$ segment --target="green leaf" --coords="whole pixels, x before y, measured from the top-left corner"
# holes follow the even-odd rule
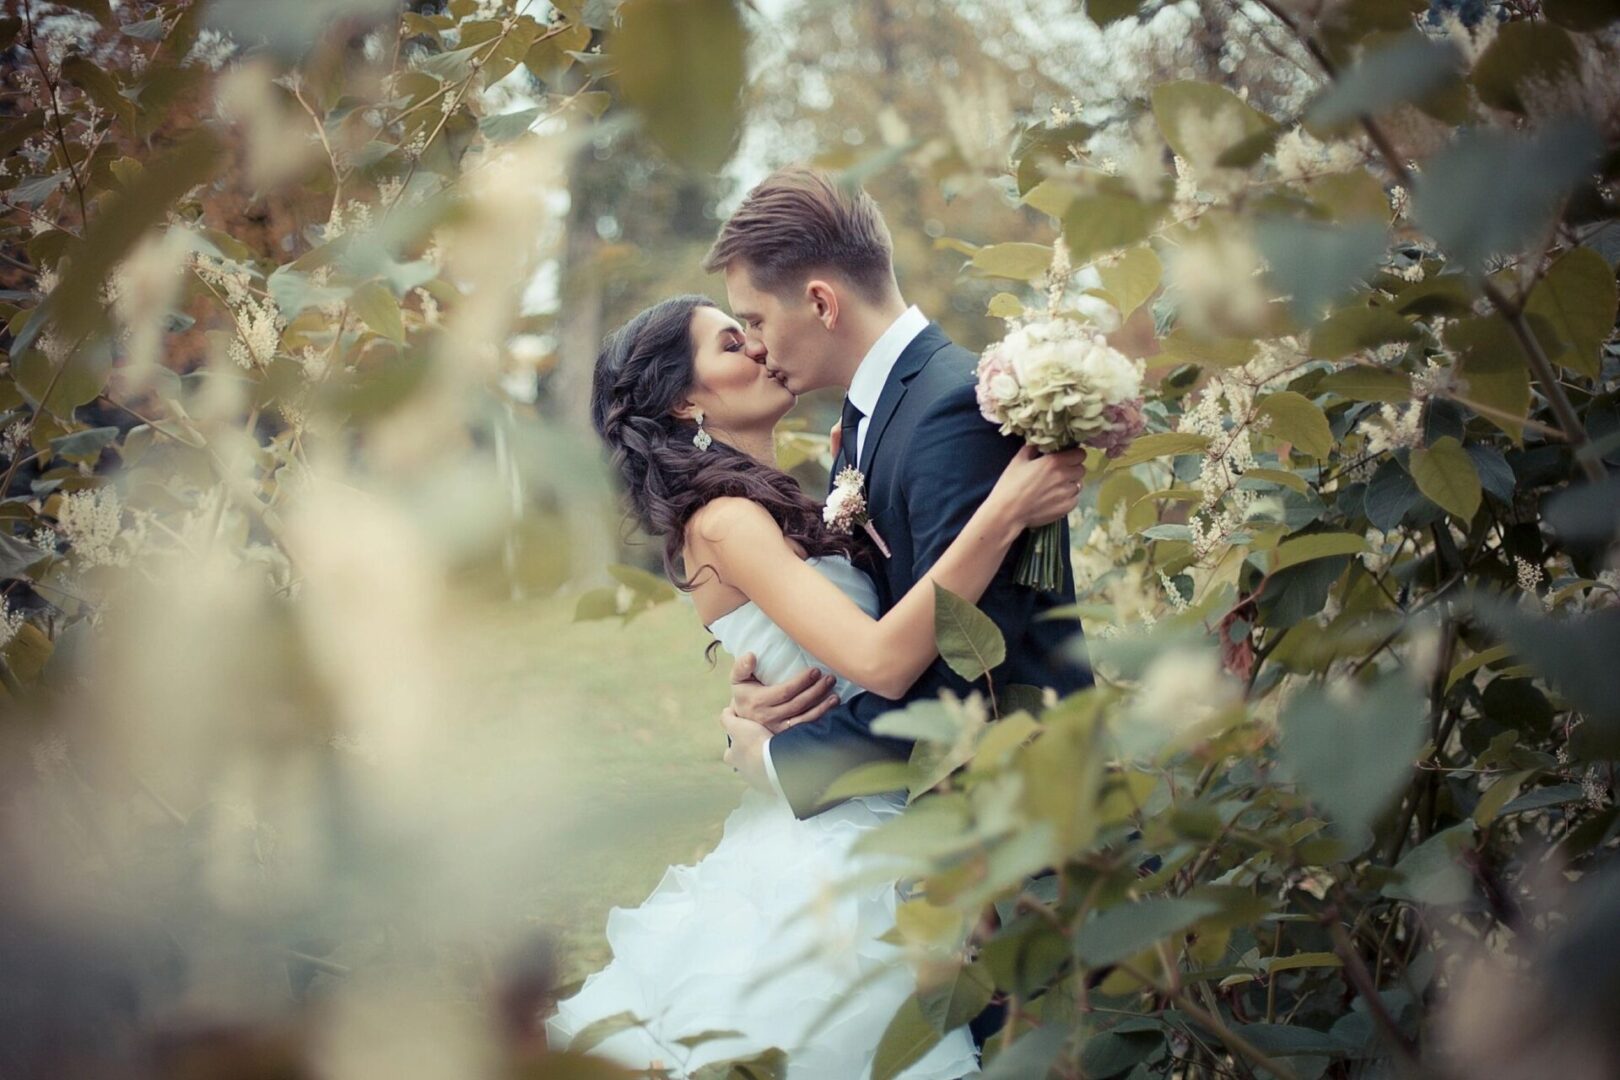
[[[1209,437],[1190,433],[1167,432],[1147,435],[1137,438],[1123,454],[1109,462],[1109,469],[1119,469],[1164,456],[1203,451],[1209,444]]]
[[[1063,180],[1053,178],[1043,180],[1024,194],[1022,200],[1025,204],[1054,218],[1061,218],[1077,193],[1076,186]]]
[[[1475,599],[1482,617],[1530,667],[1540,675],[1586,719],[1575,731],[1585,736],[1592,752],[1608,759],[1620,758],[1620,667],[1613,658],[1620,655],[1620,608],[1612,607],[1563,618],[1527,614],[1506,600]],[[1578,740],[1571,739],[1572,749],[1579,750]]]
[[[1617,290],[1614,269],[1592,248],[1577,247],[1561,255],[1532,290],[1526,305],[1526,312],[1544,318],[1568,346],[1550,358],[1570,371],[1593,378],[1600,374],[1600,353],[1603,344],[1614,331],[1617,309]]]
[[[1100,27],[1105,27],[1121,19],[1137,14],[1141,0],[1085,0],[1084,8],[1086,15]]]
[[[880,1040],[873,1063],[871,1076],[872,1080],[891,1080],[920,1059],[941,1040],[942,1034],[928,1021],[916,996],[906,999],[889,1023]]]
[[[1542,8],[1547,18],[1560,25],[1578,32],[1588,32],[1598,30],[1620,19],[1620,4],[1613,0],[1544,0]]]
[[[1487,128],[1466,130],[1450,147],[1430,159],[1417,179],[1412,202],[1412,216],[1462,268],[1478,276],[1491,255],[1516,252],[1543,234],[1560,202],[1573,187],[1586,179],[1602,154],[1603,139],[1588,119],[1566,118],[1544,124],[1533,137]]]
[[[1528,111],[1524,94],[1539,84],[1543,92],[1555,91],[1559,84],[1579,77],[1580,58],[1570,33],[1548,22],[1520,20],[1500,24],[1490,45],[1474,64],[1471,80],[1481,101],[1494,108],[1521,113]]]
[[[106,426],[86,429],[51,439],[50,446],[55,453],[68,458],[85,460],[93,462],[99,457],[103,449],[119,437],[120,431],[116,426]]]
[[[949,979],[927,991],[919,991],[919,1005],[922,1012],[936,1031],[946,1034],[967,1023],[979,1014],[992,998],[995,987],[988,969],[982,962],[962,964]]]
[[[1410,341],[1420,337],[1420,331],[1406,318],[1387,307],[1371,307],[1358,306],[1343,309],[1333,314],[1310,334],[1309,355],[1321,359],[1338,359],[1392,342]]]
[[[578,622],[598,621],[618,616],[615,589],[602,587],[590,590],[582,594],[576,602],[573,621]]]
[[[405,341],[405,332],[399,306],[393,294],[381,282],[370,282],[355,289],[349,301],[352,308],[368,327],[385,338],[398,342]]]
[[[619,8],[620,27],[610,38],[609,51],[617,61],[617,79],[626,103],[641,114],[654,141],[672,159],[700,172],[714,173],[732,156],[742,122],[740,95],[744,82],[746,34],[733,0],[629,0]]]
[[[92,402],[100,393],[112,369],[114,358],[110,340],[99,338],[71,350],[57,371],[44,351],[31,350],[20,355],[12,364],[16,387],[34,407],[64,420],[70,419],[76,407]]]
[[[1127,317],[1151,297],[1159,287],[1162,275],[1162,264],[1150,246],[1143,245],[1125,250],[1115,262],[1097,268],[1103,286],[1116,302],[1122,317]]]
[[[1048,1023],[1020,1033],[1013,1043],[1001,1050],[986,1068],[979,1080],[1027,1080],[1047,1076],[1068,1038],[1069,1029],[1061,1023]]]
[[[1391,532],[1421,500],[1421,493],[1409,474],[1393,455],[1381,462],[1368,484],[1364,496],[1364,512],[1372,525],[1384,532]]]
[[[785,1080],[788,1073],[788,1058],[783,1050],[774,1047],[745,1059],[729,1059],[705,1064],[691,1074],[691,1080]],[[618,1069],[611,1074],[615,1080],[622,1080],[625,1074]],[[552,1073],[548,1063],[546,1077],[551,1077]],[[570,1080],[560,1076],[557,1080]],[[605,1074],[602,1080],[609,1080]]]
[[[1498,816],[1505,816],[1545,809],[1584,800],[1584,790],[1580,784],[1564,783],[1540,787],[1519,795],[1501,808]]]
[[[1281,543],[1274,552],[1272,567],[1273,572],[1309,561],[1341,555],[1359,554],[1370,549],[1365,537],[1349,533],[1334,533],[1328,532],[1294,537]]]
[[[1470,521],[1479,508],[1482,494],[1478,473],[1472,459],[1453,436],[1444,436],[1429,447],[1413,450],[1410,460],[1410,471],[1420,491],[1435,503],[1465,522]]]
[[[1303,952],[1284,957],[1269,957],[1264,963],[1264,968],[1268,975],[1275,975],[1284,971],[1312,968],[1337,968],[1343,966],[1343,961],[1333,952]]]
[[[939,699],[921,699],[909,703],[902,708],[889,711],[872,721],[871,731],[884,736],[949,744],[956,742],[960,731],[960,725]],[[974,675],[965,677],[977,677],[983,675],[981,670]]]
[[[1402,103],[1427,101],[1457,81],[1462,69],[1462,57],[1450,42],[1435,42],[1414,31],[1378,48],[1369,50],[1357,64],[1345,71],[1307,108],[1306,125],[1320,137],[1349,126],[1362,116],[1376,116]]]
[[[1160,343],[1166,355],[1180,361],[1206,367],[1225,368],[1241,366],[1253,358],[1258,348],[1252,339],[1232,338],[1210,338],[1195,333],[1184,327],[1177,327]]]
[[[1105,909],[1082,925],[1075,937],[1074,949],[1081,962],[1091,968],[1108,965],[1128,958],[1176,932],[1183,931],[1199,920],[1220,910],[1220,906],[1211,900],[1186,898],[1153,898]]]
[[[1327,212],[1333,220],[1346,223],[1370,220],[1386,226],[1392,215],[1390,203],[1381,182],[1366,169],[1355,169],[1348,172],[1313,177],[1303,183],[1312,201]]]
[[[1010,242],[980,248],[972,255],[972,266],[984,276],[1008,278],[1024,281],[1033,281],[1043,276],[1050,265],[1053,251],[1049,246],[1023,242]]]
[[[998,292],[988,301],[987,314],[993,317],[1004,318],[1015,318],[1021,316],[1024,311],[1023,305],[1016,296],[1007,292]]]
[[[1530,382],[1528,364],[1514,331],[1503,316],[1493,313],[1456,321],[1444,329],[1445,342],[1461,355],[1455,369],[1467,385],[1462,394],[1470,401],[1479,405],[1482,415],[1522,445],[1524,421],[1530,407]]]
[[[1073,260],[1084,261],[1099,253],[1137,242],[1148,236],[1163,214],[1163,204],[1146,202],[1130,194],[1106,191],[1077,197],[1069,205],[1063,216],[1063,234]]]
[[[1119,1076],[1152,1056],[1164,1041],[1162,1032],[1158,1030],[1139,1030],[1123,1031],[1115,1029],[1097,1033],[1087,1040],[1082,1049],[1080,1062],[1082,1074],[1089,1078],[1101,1078]]]
[[[1041,735],[1020,751],[1014,761],[1021,765],[1025,780],[1024,795],[1026,810],[1033,820],[1051,823],[1060,855],[1079,850],[1093,841],[1100,823],[1096,802],[1102,783],[1104,760],[1104,731],[1096,715],[1099,699],[1089,696],[1069,699],[1047,713]]]
[[[1470,819],[1436,834],[1406,853],[1394,867],[1399,879],[1387,883],[1381,891],[1384,896],[1418,903],[1450,905],[1464,903],[1471,897],[1473,890],[1471,875],[1459,864],[1460,851],[1473,837],[1476,827]]]
[[[1364,847],[1368,828],[1408,782],[1413,770],[1413,760],[1426,735],[1425,704],[1419,690],[1399,674],[1348,700],[1315,684],[1305,686],[1285,705],[1281,719],[1282,741],[1279,756],[1305,794],[1340,828],[1346,837]]]
[[[11,189],[10,199],[17,204],[32,209],[51,197],[74,174],[64,168],[41,176],[33,176]]]
[[[504,114],[480,117],[479,128],[486,138],[493,142],[503,142],[518,138],[527,133],[545,112],[540,107],[535,107]]]
[[[1367,365],[1356,365],[1324,376],[1316,385],[1315,389],[1352,400],[1370,401],[1405,402],[1411,398],[1411,380],[1405,373]]]
[[[1272,418],[1266,433],[1276,438],[1286,440],[1310,457],[1324,459],[1332,453],[1334,442],[1329,423],[1321,408],[1299,393],[1291,391],[1282,391],[1268,395],[1259,402],[1257,408],[1258,413]]]
[[[620,1032],[643,1026],[643,1021],[629,1011],[622,1011],[590,1023],[576,1034],[569,1044],[569,1050],[580,1053],[586,1053],[610,1037]]]
[[[4,531],[0,531],[0,578],[26,578],[28,569],[48,557],[48,553]]]
[[[1307,324],[1323,316],[1324,310],[1342,301],[1369,276],[1384,254],[1388,232],[1381,223],[1364,221],[1342,226],[1289,218],[1267,217],[1256,223],[1255,243],[1268,264],[1267,277],[1278,292],[1289,296],[1290,308],[1295,318]]]
[[[291,319],[307,308],[348,300],[352,291],[345,287],[315,285],[306,273],[291,268],[291,264],[285,264],[272,271],[266,281],[266,288],[283,316]]]
[[[830,802],[846,800],[858,796],[907,791],[909,786],[910,770],[907,763],[894,761],[880,761],[868,763],[847,771],[836,779],[822,795],[823,800]]]
[[[1005,642],[996,624],[975,606],[936,583],[934,631],[941,656],[958,675],[971,682],[983,677],[1003,663],[1006,657]]]
[[[744,1033],[739,1031],[726,1029],[711,1029],[689,1036],[682,1037],[673,1041],[690,1049],[716,1040],[743,1037]]]
[[[1206,167],[1210,163],[1200,160],[1200,155],[1188,152],[1192,142],[1185,134],[1194,128],[1224,123],[1230,123],[1235,136],[1223,150],[1277,126],[1273,120],[1224,87],[1196,79],[1157,84],[1151,91],[1152,111],[1165,140],[1178,155],[1200,167]]]
[[[1341,1055],[1347,1047],[1328,1033],[1302,1026],[1278,1024],[1255,1023],[1235,1026],[1240,1035],[1263,1053],[1277,1057]]]

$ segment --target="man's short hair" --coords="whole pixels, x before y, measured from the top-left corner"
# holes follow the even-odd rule
[[[717,272],[736,262],[746,265],[759,288],[780,294],[804,281],[814,269],[831,269],[842,273],[870,300],[883,299],[894,287],[890,233],[874,200],[858,187],[842,188],[823,170],[797,165],[778,169],[752,189],[724,226],[703,262],[705,272]]]

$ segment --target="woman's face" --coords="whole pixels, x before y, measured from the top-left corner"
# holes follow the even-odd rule
[[[769,431],[792,407],[796,396],[769,374],[767,366],[752,359],[744,350],[745,338],[742,325],[716,307],[699,306],[692,315],[690,330],[694,345],[694,384],[686,397],[704,412],[704,426],[719,438],[726,433]]]

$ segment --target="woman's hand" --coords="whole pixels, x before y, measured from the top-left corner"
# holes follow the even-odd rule
[[[1043,455],[1027,443],[1009,463],[990,494],[988,501],[995,502],[997,513],[1012,523],[1024,528],[1040,526],[1065,518],[1076,506],[1084,484],[1086,451],[1082,447]]]

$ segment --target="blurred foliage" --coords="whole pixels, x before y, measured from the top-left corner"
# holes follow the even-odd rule
[[[911,764],[846,777],[844,792],[908,786],[913,806],[862,844],[907,860],[923,885],[898,922],[921,986],[884,1037],[877,1076],[892,1076],[999,993],[1009,1021],[987,1050],[987,1076],[1610,1076],[1616,1059],[1612,976],[1620,723],[1616,293],[1619,60],[1613,4],[1345,4],[1327,16],[1292,5],[1086,4],[1103,41],[1143,52],[1135,79],[1108,92],[1061,63],[1073,8],[803,3],[774,27],[729,2],[437,3],[181,3],[24,5],[0,22],[5,54],[0,528],[5,839],[3,970],[32,980],[0,1047],[7,1075],[110,1074],[132,1024],[160,1075],[614,1075],[535,1045],[557,964],[541,943],[495,963],[478,949],[517,852],[500,821],[547,818],[546,784],[509,763],[460,759],[434,657],[444,594],[456,585],[561,581],[579,519],[596,517],[595,452],[579,435],[588,363],[604,329],[664,292],[704,285],[695,267],[730,190],[713,169],[760,131],[870,187],[888,212],[906,294],[976,347],[999,319],[1058,316],[1090,321],[1153,369],[1149,435],[1092,474],[1074,553],[1095,688],[1058,702],[1023,687],[913,707],[880,723],[918,741]],[[956,667],[991,677],[1003,648],[971,607],[942,598],[941,650]],[[631,619],[672,594],[645,572],[618,565],[575,615]],[[406,974],[460,964],[487,993],[500,1039]],[[784,464],[817,471],[819,422],[783,431]],[[1174,15],[1196,22],[1155,61],[1138,38]],[[556,303],[529,305],[523,289],[549,265]],[[212,1000],[223,1019],[192,1023],[169,1007]],[[299,1026],[331,994],[326,1042]],[[780,1075],[769,1054],[736,1073]]]
[[[1004,119],[984,178],[964,154],[938,71],[972,53],[938,46],[953,21],[886,32],[887,4],[848,15],[807,5],[795,45],[915,53],[919,94],[946,111],[889,116],[887,149],[822,157],[865,175],[907,240],[926,232],[908,219],[938,193],[979,190],[990,209],[937,242],[974,279],[999,283],[985,310],[1000,319],[1071,317],[1094,323],[1156,371],[1150,433],[1118,461],[1098,463],[1074,552],[1096,688],[1055,703],[1019,686],[965,701],[915,704],[877,726],[918,742],[909,767],[871,766],[844,778],[840,795],[908,786],[912,808],[861,846],[908,860],[923,889],[905,905],[895,938],[911,947],[922,989],[892,1022],[874,1075],[893,1076],[998,994],[1009,1002],[1008,1027],[989,1044],[987,1076],[1611,1075],[1620,1052],[1600,1015],[1620,1002],[1612,993],[1562,1014],[1582,976],[1574,957],[1616,926],[1614,777],[1619,623],[1614,467],[1620,463],[1616,313],[1617,36],[1614,14],[1494,7],[1474,31],[1446,9],[1353,5],[1333,24],[1264,4],[1277,58],[1303,60],[1309,89],[1290,104],[1275,75],[1147,79],[1098,111],[1080,102],[1023,125]],[[851,121],[905,104],[885,83],[906,65],[836,65],[824,147]],[[939,645],[953,666],[989,677],[1004,651],[989,620],[942,596]],[[758,107],[792,116],[803,105],[776,85]],[[1152,16],[1127,3],[1093,15],[1108,23]],[[807,78],[805,59],[760,81]]]

